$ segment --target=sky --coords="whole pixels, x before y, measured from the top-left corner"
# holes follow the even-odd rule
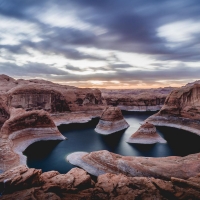
[[[0,0],[0,74],[5,74],[17,79],[21,78],[26,79],[44,79],[63,84],[81,87],[120,89],[127,88],[150,88],[172,86],[177,87],[196,80],[200,79],[200,0],[164,0]]]

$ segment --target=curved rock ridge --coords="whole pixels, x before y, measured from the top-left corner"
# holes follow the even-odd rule
[[[129,125],[125,120],[120,109],[117,107],[107,107],[103,112],[101,116],[100,120],[95,129],[96,132],[101,134],[106,135],[114,133],[120,131],[129,127]]]
[[[64,140],[65,138],[58,130],[50,116],[47,112],[42,110],[26,111],[22,109],[16,109],[12,108],[10,111],[10,117],[3,125],[1,129],[0,136],[0,156],[1,160],[0,167],[1,170],[6,170],[11,168],[20,164],[26,164],[26,157],[22,153],[29,145],[37,141],[44,140]]]
[[[116,106],[120,108],[121,110],[134,111],[156,111],[160,110],[163,105],[165,100],[168,95],[174,88],[170,87],[164,87],[166,88],[146,89],[122,89],[124,90],[116,89],[111,90],[107,89],[101,89],[102,93],[103,96],[107,103],[107,105]]]
[[[106,173],[119,174],[121,173],[127,176],[140,177],[151,177],[163,179],[168,180],[172,177],[178,177],[176,178],[186,179],[196,175],[200,173],[200,153],[190,155],[183,157],[174,156],[158,158],[142,157],[127,156],[123,156],[109,152],[105,150],[97,151],[89,153],[80,152],[76,152],[71,154],[67,156],[67,160],[72,164],[80,167],[87,171],[87,172],[96,176]]]
[[[153,124],[157,126],[166,126],[173,127],[181,129],[192,132],[198,135],[200,135],[200,83],[198,82],[197,82],[193,84],[189,84],[173,91],[171,93],[167,98],[164,105],[161,110],[157,113],[149,117],[146,121]]]
[[[28,200],[32,199],[37,200],[41,200],[45,199],[52,200],[66,200],[70,199],[83,200],[89,200],[93,199],[102,200],[120,200],[124,199],[128,200],[139,199],[143,200],[150,199],[170,200],[175,199],[180,199],[184,200],[193,199],[200,199],[200,188],[199,184],[200,180],[200,174],[185,180],[180,178],[172,177],[167,181],[162,179],[141,177],[131,177],[121,174],[112,174],[108,173],[98,176],[97,180],[92,180],[92,177],[85,171],[78,168],[74,168],[64,175],[56,171],[42,172],[41,170],[32,168],[30,169],[22,165],[8,171],[0,175],[0,192],[2,195],[0,199],[5,200]]]
[[[166,143],[166,139],[165,141],[156,131],[156,127],[154,125],[147,122],[140,126],[140,127],[135,133],[131,135],[127,142],[130,143],[148,144],[161,143]]]

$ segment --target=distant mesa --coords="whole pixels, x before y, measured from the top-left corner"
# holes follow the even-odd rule
[[[153,124],[146,122],[133,134],[131,136],[128,140],[127,142],[129,143],[146,144],[162,143],[166,143],[166,139],[165,141],[156,131],[156,127]]]
[[[105,135],[107,135],[120,131],[129,127],[129,125],[125,120],[120,109],[117,107],[107,107],[103,112],[101,116],[100,120],[95,129],[96,132]]]

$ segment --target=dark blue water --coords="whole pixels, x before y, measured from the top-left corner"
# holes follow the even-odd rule
[[[98,134],[94,131],[99,119],[94,119],[88,123],[82,124],[76,124],[62,125],[58,127],[61,133],[68,138],[68,140],[62,141],[43,141],[35,143],[30,146],[26,149],[24,153],[27,157],[27,166],[42,169],[44,173],[44,171],[55,170],[61,173],[65,173],[70,170],[73,166],[66,161],[66,156],[72,152],[81,151],[92,152],[90,151],[107,150],[119,154],[129,156],[138,156],[161,157],[174,155],[179,156],[184,156],[189,154],[194,153],[200,152],[200,137],[192,133],[177,129],[173,128],[163,127],[157,127],[158,133],[167,140],[166,144],[143,145],[129,144],[125,142],[139,127],[141,122],[143,121],[155,112],[123,112],[124,117],[130,125],[130,127],[124,131],[119,132],[111,135],[105,136]]]

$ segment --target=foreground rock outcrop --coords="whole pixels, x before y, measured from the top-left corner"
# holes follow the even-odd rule
[[[28,200],[32,199],[37,200],[49,199],[54,200],[59,200],[61,199],[66,200],[71,199],[82,200],[97,199],[101,200],[114,199],[124,200],[145,199],[164,199],[162,200],[171,199],[200,199],[200,188],[199,184],[200,180],[200,174],[197,175],[188,179],[182,179],[174,177],[170,177],[168,181],[156,178],[136,177],[131,177],[121,174],[112,174],[108,173],[98,176],[97,180],[93,180],[89,174],[83,170],[78,168],[71,169],[67,174],[60,174],[56,171],[52,171],[43,173],[39,170],[33,168],[29,169],[24,166],[19,166],[0,175],[0,191],[1,195],[0,199],[5,200]]]
[[[128,127],[129,127],[129,125],[125,120],[120,109],[117,107],[107,107],[103,112],[101,116],[100,120],[95,129],[96,132],[101,134],[106,135],[125,129]]]
[[[110,173],[117,174],[121,173],[128,176],[139,177],[149,177],[160,178],[168,181],[171,177],[175,177],[185,179],[195,176],[200,172],[200,153],[196,154],[193,154],[183,157],[174,156],[158,158],[143,157],[125,156],[118,155],[105,150],[101,150],[103,151],[98,151],[89,153],[81,152],[76,152],[71,154],[67,156],[67,160],[74,165],[81,167],[89,173],[98,176],[105,173]]]
[[[173,127],[181,129],[192,132],[198,135],[200,135],[200,83],[198,82],[197,82],[193,84],[189,84],[183,87],[176,89],[173,91],[171,93],[167,98],[164,105],[160,111],[146,120],[147,121],[157,126],[166,126]]]
[[[128,140],[127,142],[130,143],[147,144],[162,143],[166,143],[166,139],[165,141],[156,131],[156,127],[154,125],[147,122],[143,124],[142,124],[140,128],[133,134],[131,136]]]
[[[107,105],[116,106],[120,108],[121,110],[134,111],[156,111],[160,110],[163,105],[166,98],[174,88],[170,87],[164,87],[166,88],[146,89],[119,89],[115,89],[111,90],[107,89],[101,89],[102,93],[103,96],[107,103]]]

